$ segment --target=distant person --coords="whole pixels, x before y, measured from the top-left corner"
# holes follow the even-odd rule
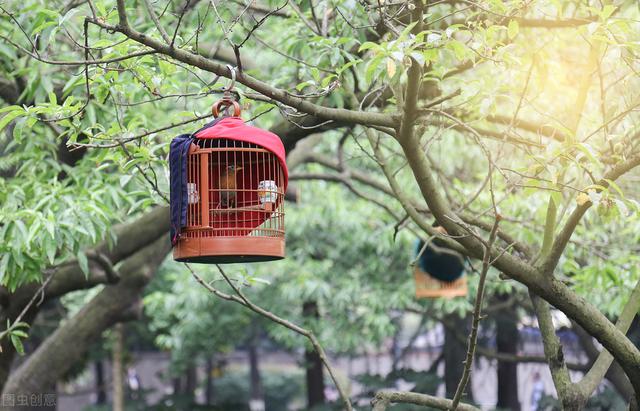
[[[539,373],[535,372],[533,376],[533,384],[531,396],[531,410],[534,411],[538,410],[538,405],[543,396],[546,394],[544,384]]]
[[[135,368],[132,367],[127,369],[127,380],[128,384],[131,394],[132,399],[136,400],[140,398],[139,394],[141,389],[141,384],[139,376]]]

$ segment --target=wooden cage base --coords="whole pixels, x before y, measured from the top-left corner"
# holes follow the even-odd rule
[[[457,280],[452,282],[444,282],[436,279],[416,267],[414,271],[415,288],[416,298],[437,298],[442,297],[446,298],[461,297],[466,297],[468,290],[466,276],[463,276]]]
[[[180,238],[173,251],[173,256],[176,261],[195,263],[240,263],[272,261],[284,258],[285,252],[285,239],[281,237],[257,237],[246,236],[242,237],[208,237],[194,238],[184,237]]]

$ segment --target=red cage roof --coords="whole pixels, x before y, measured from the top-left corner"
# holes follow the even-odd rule
[[[275,154],[281,164],[284,174],[284,190],[288,184],[288,171],[285,160],[286,155],[284,147],[279,137],[273,133],[256,127],[246,125],[241,117],[228,117],[223,119],[213,126],[196,133],[195,137],[201,139],[226,139],[246,142],[258,145]]]

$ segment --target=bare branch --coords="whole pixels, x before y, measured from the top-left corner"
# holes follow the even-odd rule
[[[283,90],[275,88],[242,72],[237,75],[238,82],[266,96],[305,113],[311,114],[325,120],[333,120],[353,124],[377,125],[387,127],[394,127],[396,123],[395,117],[389,114],[324,107],[310,102],[303,98],[294,96]],[[188,51],[172,47],[135,30],[127,26],[112,26],[100,20],[89,19],[93,24],[106,29],[122,33],[131,39],[147,46],[161,53],[180,61],[229,79],[230,74],[226,66]]]
[[[451,409],[453,402],[447,399],[412,392],[380,391],[376,395],[372,401],[373,411],[385,411],[388,406],[394,403],[404,403],[436,408],[442,410],[447,410]],[[474,406],[467,404],[458,404],[457,409],[461,411],[480,411],[480,409]]]
[[[209,291],[220,298],[238,303],[265,317],[270,320],[287,328],[307,338],[315,349],[323,363],[327,369],[334,383],[340,394],[346,410],[351,411],[353,410],[349,397],[346,390],[338,379],[335,370],[331,365],[325,352],[313,332],[303,328],[260,307],[251,302],[234,283],[222,269],[219,265],[215,265],[227,283],[234,291],[237,295],[230,295],[222,292],[213,287],[198,275],[189,265],[185,264],[197,282]]]
[[[482,262],[482,269],[480,274],[477,293],[474,306],[472,325],[471,333],[469,337],[467,355],[464,364],[463,374],[455,393],[451,405],[449,409],[453,411],[457,410],[461,399],[469,379],[477,342],[477,337],[483,302],[485,281],[491,264],[491,250],[495,242],[499,224],[501,217],[496,215],[495,221],[486,244]]]

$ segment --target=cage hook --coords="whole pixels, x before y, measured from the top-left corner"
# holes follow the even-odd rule
[[[217,118],[220,115],[227,115],[240,116],[240,106],[236,100],[233,92],[236,80],[236,71],[234,67],[228,64],[225,66],[229,69],[231,76],[231,82],[228,87],[224,89],[223,98],[214,104],[212,108],[212,112],[213,116]],[[229,114],[231,108],[233,109],[232,114]]]
[[[229,69],[231,76],[231,84],[225,89],[225,93],[229,93],[230,94],[233,90],[235,85],[236,79],[236,71],[234,67],[228,64],[225,66]]]

